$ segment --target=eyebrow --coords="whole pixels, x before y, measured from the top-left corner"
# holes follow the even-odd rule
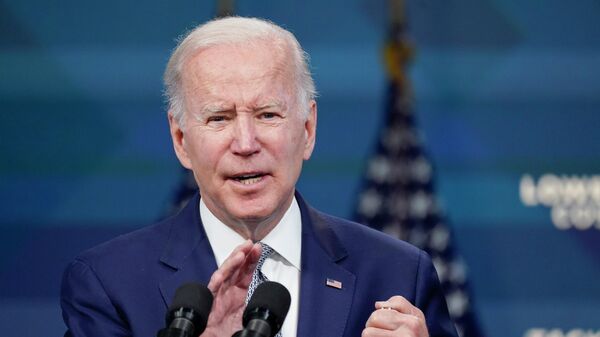
[[[215,104],[208,104],[202,107],[201,110],[202,113],[214,113],[225,112],[234,110],[234,106],[229,105],[224,103],[220,104],[219,103]]]
[[[286,107],[285,103],[282,102],[278,100],[273,100],[261,105],[255,106],[254,105],[252,109],[255,111],[258,111],[273,108],[278,108],[283,109]]]
[[[210,104],[206,104],[199,110],[203,114],[211,114],[216,113],[231,112],[235,110],[235,105],[231,105],[226,103],[214,103]],[[263,104],[257,105],[255,104],[250,107],[254,111],[258,111],[275,108],[285,109],[286,105],[284,102],[277,100],[272,100],[274,101],[269,101]]]

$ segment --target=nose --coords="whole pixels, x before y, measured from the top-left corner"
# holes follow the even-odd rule
[[[231,149],[233,153],[242,156],[249,156],[260,151],[260,144],[257,138],[258,134],[254,123],[254,119],[250,116],[238,116],[235,121],[233,140],[231,144]]]

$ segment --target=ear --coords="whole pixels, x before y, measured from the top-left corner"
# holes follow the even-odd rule
[[[168,119],[170,128],[170,132],[174,149],[177,157],[180,161],[181,165],[188,169],[191,169],[192,165],[186,149],[185,142],[184,132],[178,122],[173,116],[173,114],[169,111],[168,115]]]
[[[315,100],[311,100],[309,104],[309,112],[307,118],[305,122],[305,142],[304,157],[303,155],[304,160],[308,160],[310,158],[314,148],[316,139],[317,115],[317,105]]]

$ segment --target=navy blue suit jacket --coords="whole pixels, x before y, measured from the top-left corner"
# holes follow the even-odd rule
[[[302,242],[301,275],[298,326],[298,337],[359,337],[377,300],[385,300],[394,295],[404,296],[424,312],[431,337],[456,336],[455,329],[449,317],[435,270],[427,254],[408,244],[361,225],[324,214],[308,206],[300,195],[296,194],[302,216]],[[179,214],[152,226],[121,236],[83,253],[70,264],[64,274],[61,292],[61,302],[63,317],[68,328],[65,336],[87,337],[98,336],[123,336],[152,337],[165,325],[164,316],[177,287],[186,282],[194,281],[206,284],[217,267],[213,253],[201,223],[198,208],[199,197],[195,196]],[[343,288],[337,289],[326,285],[327,278],[340,281]]]

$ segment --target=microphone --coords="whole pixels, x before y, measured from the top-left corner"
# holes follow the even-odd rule
[[[197,337],[205,330],[209,314],[212,306],[213,296],[209,289],[204,285],[197,283],[187,283],[182,285],[176,290],[173,301],[166,316],[166,323],[168,327],[159,330],[157,337]]]
[[[289,291],[280,283],[269,281],[265,281],[256,288],[243,314],[243,323],[244,329],[235,333],[232,337],[273,337],[279,332],[287,314],[290,306],[291,299]]]

